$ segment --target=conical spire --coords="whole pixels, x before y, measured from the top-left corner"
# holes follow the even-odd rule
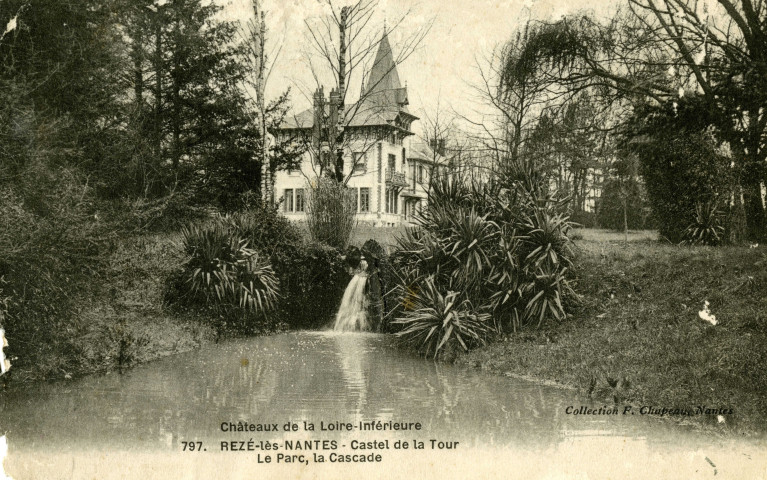
[[[375,59],[368,76],[365,94],[387,91],[402,88],[386,30],[384,30]]]

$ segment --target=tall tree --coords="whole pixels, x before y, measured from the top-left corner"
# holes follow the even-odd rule
[[[135,106],[135,130],[148,133],[150,148],[135,153],[141,155],[152,152],[152,170],[158,175],[152,180],[155,193],[163,193],[192,180],[206,165],[236,161],[245,162],[258,135],[246,111],[246,99],[241,87],[246,71],[242,61],[242,46],[237,41],[237,24],[215,18],[222,7],[200,0],[172,0],[137,3],[130,10],[132,16],[126,20],[125,33],[130,42],[131,74],[125,76],[132,96],[130,103]]]
[[[537,41],[529,44],[523,57],[534,59],[538,72],[549,72],[552,80],[572,91],[595,87],[607,89],[636,106],[647,103],[665,108],[692,100],[697,105],[700,117],[710,119],[703,129],[713,127],[720,142],[727,142],[731,147],[743,198],[750,238],[765,236],[765,210],[761,192],[767,169],[767,152],[764,144],[767,125],[765,87],[767,81],[766,52],[767,24],[763,21],[767,8],[763,2],[753,4],[750,0],[698,2],[691,0],[630,0],[631,9],[620,13],[609,23],[601,23],[587,17],[570,17],[542,27]],[[513,71],[518,63],[509,63],[506,68]],[[741,199],[740,193],[734,193],[736,204]],[[553,71],[549,67],[553,64],[560,67]]]
[[[767,235],[767,213],[762,197],[762,190],[767,182],[767,45],[767,4],[761,1],[741,0],[714,0],[707,2],[696,2],[688,0],[629,0],[634,13],[655,36],[659,42],[664,42],[674,53],[676,75],[685,80],[684,89],[688,88],[703,99],[703,109],[713,113],[721,140],[727,141],[732,148],[738,169],[737,176],[743,190],[744,204],[750,238],[760,238]]]
[[[85,0],[77,3],[48,0],[27,1],[9,0],[0,4],[0,21],[4,32],[11,21],[13,25],[0,41],[0,77],[8,89],[14,89],[18,100],[30,106],[30,115],[21,124],[33,129],[52,123],[56,124],[56,131],[39,129],[37,133],[57,137],[60,147],[56,150],[57,160],[72,165],[80,165],[86,170],[99,170],[101,159],[110,155],[107,139],[113,135],[118,122],[120,89],[117,81],[120,70],[119,41],[114,26],[118,2]]]

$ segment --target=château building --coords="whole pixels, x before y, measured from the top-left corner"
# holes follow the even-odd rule
[[[344,180],[356,197],[357,221],[377,226],[394,226],[413,221],[414,214],[425,206],[430,175],[444,162],[444,158],[414,136],[410,126],[419,119],[409,111],[407,86],[402,86],[387,35],[384,32],[373,64],[361,89],[360,99],[354,103],[338,108],[342,94],[333,89],[327,100],[321,88],[314,94],[314,107],[285,119],[277,134],[280,141],[289,140],[305,142],[308,148],[301,161],[299,169],[277,172],[274,179],[274,195],[285,215],[292,220],[304,220],[308,190],[318,177],[327,174],[326,170],[336,165],[336,155],[327,137],[326,126],[338,124],[343,129],[344,142],[335,149],[342,150]]]

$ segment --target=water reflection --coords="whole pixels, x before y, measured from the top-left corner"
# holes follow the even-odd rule
[[[597,446],[600,438],[623,438],[623,444],[639,452],[652,448],[686,445],[694,449],[713,441],[679,427],[639,418],[564,415],[567,405],[581,405],[570,392],[417,359],[393,349],[387,336],[363,333],[353,334],[303,332],[244,340],[232,341],[143,365],[124,374],[97,375],[69,382],[37,385],[0,396],[0,428],[5,431],[13,448],[34,451],[115,450],[178,451],[180,441],[200,440],[214,446],[222,440],[247,438],[241,434],[221,433],[221,423],[243,421],[254,423],[314,422],[386,420],[423,423],[422,438],[448,438],[461,441],[463,446],[492,447],[567,452],[576,451],[584,441]],[[299,437],[327,439],[328,433],[301,432]]]

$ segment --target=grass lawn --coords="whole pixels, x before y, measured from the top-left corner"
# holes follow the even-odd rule
[[[367,225],[357,225],[353,231],[350,241],[350,245],[361,247],[367,240],[372,239],[376,241],[389,250],[396,245],[396,238],[400,233],[404,232],[405,226],[387,227],[375,227]]]
[[[495,343],[458,357],[456,362],[508,375],[529,377],[575,388],[585,397],[601,402],[694,410],[698,406],[711,409],[732,409],[732,414],[723,415],[725,422],[720,424],[716,414],[694,415],[683,419],[726,432],[762,435],[767,432],[767,257],[766,247],[682,247],[656,242],[654,232],[631,232],[628,244],[623,241],[623,234],[596,230],[576,231],[577,262],[576,289],[583,297],[567,321],[548,329],[508,336]],[[698,317],[706,300],[718,323],[714,326]]]

